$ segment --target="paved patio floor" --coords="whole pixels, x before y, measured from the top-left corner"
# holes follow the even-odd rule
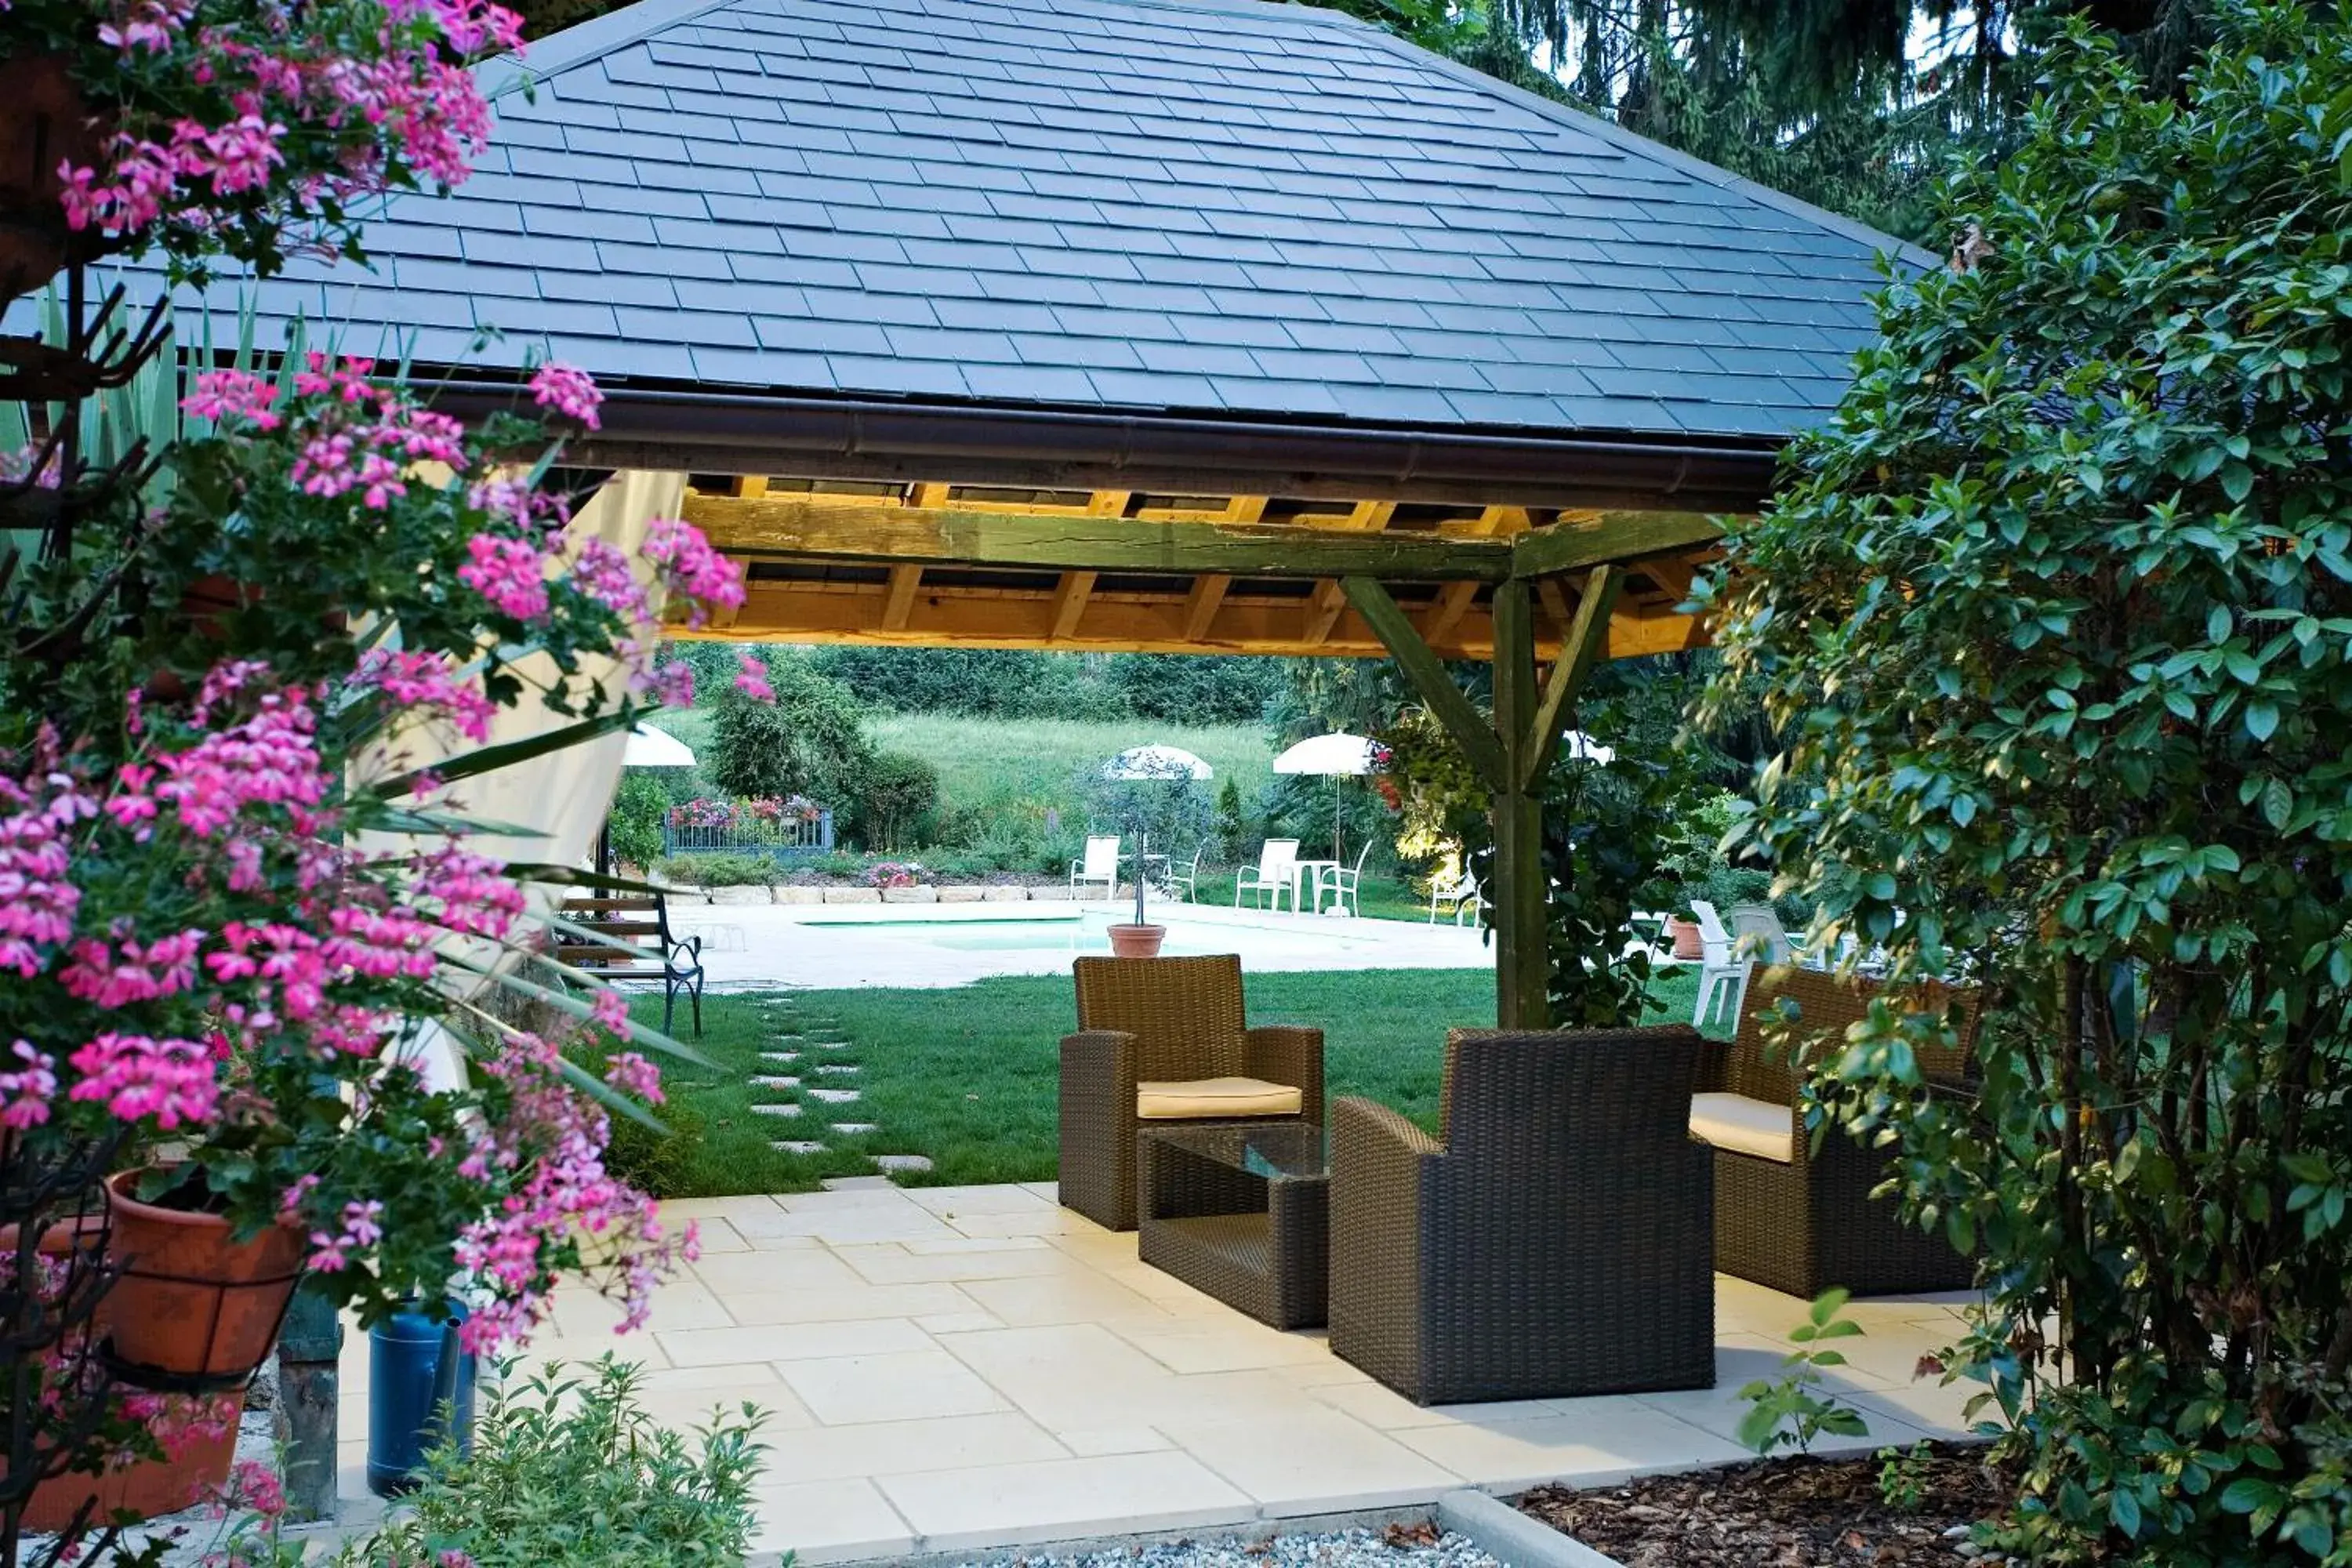
[[[1424,1504],[1465,1483],[1504,1495],[1555,1479],[1588,1483],[1737,1460],[1738,1388],[1775,1368],[1805,1304],[1741,1281],[1718,1277],[1718,1385],[1710,1391],[1418,1408],[1330,1354],[1320,1331],[1273,1331],[1137,1259],[1135,1237],[1110,1233],[1057,1206],[1051,1184],[904,1190],[877,1179],[822,1194],[672,1203],[665,1212],[701,1222],[703,1259],[663,1292],[648,1331],[616,1340],[612,1308],[585,1291],[566,1296],[530,1359],[593,1357],[610,1348],[646,1363],[650,1405],[664,1420],[691,1426],[719,1402],[754,1401],[768,1412],[758,1548],[813,1563],[894,1558]],[[1958,1430],[1965,1391],[1913,1380],[1915,1363],[1953,1335],[1956,1297],[1855,1303],[1866,1336],[1842,1343],[1853,1362],[1832,1386],[1870,1421],[1864,1449]],[[365,1340],[353,1335],[344,1363],[342,1484],[346,1498],[363,1499]]]

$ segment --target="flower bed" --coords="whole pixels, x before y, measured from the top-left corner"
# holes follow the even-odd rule
[[[1937,1443],[1870,1458],[1829,1459],[1792,1456],[1691,1474],[1654,1477],[1606,1489],[1538,1489],[1518,1500],[1521,1510],[1630,1568],[1747,1568],[1790,1563],[1811,1568],[1977,1568],[1990,1560],[1970,1541],[1971,1526],[2003,1508],[2014,1489],[1978,1447]]]

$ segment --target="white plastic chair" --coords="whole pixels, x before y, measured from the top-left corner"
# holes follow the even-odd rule
[[[1695,900],[1690,907],[1700,930],[1704,953],[1702,961],[1694,1027],[1705,1028],[1718,1010],[1717,1003],[1728,996],[1727,1021],[1736,1022],[1739,1016],[1750,965],[1738,952],[1736,943],[1712,903]]]
[[[1252,891],[1254,908],[1265,908],[1265,898],[1271,893],[1274,910],[1279,911],[1283,896],[1286,893],[1291,897],[1293,912],[1298,912],[1297,879],[1295,873],[1298,839],[1266,839],[1262,846],[1261,858],[1256,868],[1242,868],[1235,877],[1234,905],[1238,909],[1244,890]]]
[[[1475,877],[1465,870],[1450,881],[1442,877],[1433,878],[1432,882],[1429,923],[1435,924],[1441,901],[1454,903],[1454,922],[1460,927],[1465,915],[1475,915],[1483,908],[1483,894]]]
[[[1084,857],[1070,862],[1070,889],[1075,898],[1082,886],[1098,882],[1102,884],[1106,901],[1115,898],[1118,872],[1120,839],[1119,836],[1089,836],[1086,841]]]
[[[1730,928],[1740,955],[1775,965],[1791,963],[1794,952],[1791,940],[1775,911],[1766,905],[1736,905],[1731,911]]]
[[[1349,916],[1360,916],[1360,889],[1363,868],[1369,856],[1370,846],[1369,842],[1361,847],[1357,860],[1352,868],[1336,867],[1330,870],[1318,893],[1318,914],[1324,911],[1327,903],[1335,903]]]
[[[1163,862],[1161,886],[1170,898],[1181,895],[1185,902],[1198,902],[1197,881],[1203,851],[1198,847],[1189,861],[1179,869],[1179,863],[1171,860]]]

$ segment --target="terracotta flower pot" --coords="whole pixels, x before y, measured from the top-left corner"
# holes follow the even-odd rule
[[[109,1252],[122,1271],[107,1302],[116,1359],[122,1363],[183,1376],[238,1380],[266,1359],[302,1268],[304,1240],[299,1229],[281,1223],[244,1242],[233,1241],[230,1223],[221,1216],[160,1207],[131,1195],[142,1173],[127,1172],[109,1179],[112,1229]]]
[[[1703,959],[1705,951],[1700,926],[1695,921],[1675,917],[1668,919],[1667,927],[1672,938],[1672,955],[1678,960],[1696,961]]]
[[[175,1457],[141,1460],[100,1476],[72,1472],[43,1480],[34,1488],[23,1518],[26,1530],[59,1531],[70,1524],[82,1503],[95,1494],[99,1503],[90,1517],[101,1522],[120,1510],[144,1519],[179,1511],[203,1500],[226,1484],[234,1460],[245,1394],[240,1391],[221,1396],[231,1403],[226,1430],[217,1436],[189,1438]]]
[[[1167,927],[1152,924],[1117,923],[1108,927],[1113,956],[1123,958],[1150,958],[1158,956],[1166,935]]]
[[[71,230],[61,202],[63,163],[94,165],[104,145],[109,127],[90,115],[61,55],[31,52],[0,59],[0,304],[37,289],[71,261],[87,259],[100,253],[102,236],[95,229]]]

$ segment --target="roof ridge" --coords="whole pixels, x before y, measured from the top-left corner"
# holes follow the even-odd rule
[[[595,60],[703,15],[736,4],[738,0],[635,0],[631,3],[537,40],[522,51],[500,56],[476,67],[479,89],[489,98],[528,89],[535,82]]]
[[[1630,154],[1666,165],[1704,183],[1751,199],[1874,248],[1928,268],[1941,264],[1942,258],[1914,243],[1725,169],[1624,127],[1592,111],[1536,93],[1402,37],[1384,27],[1369,27],[1389,48],[1504,98],[1507,101],[1611,143]]]

